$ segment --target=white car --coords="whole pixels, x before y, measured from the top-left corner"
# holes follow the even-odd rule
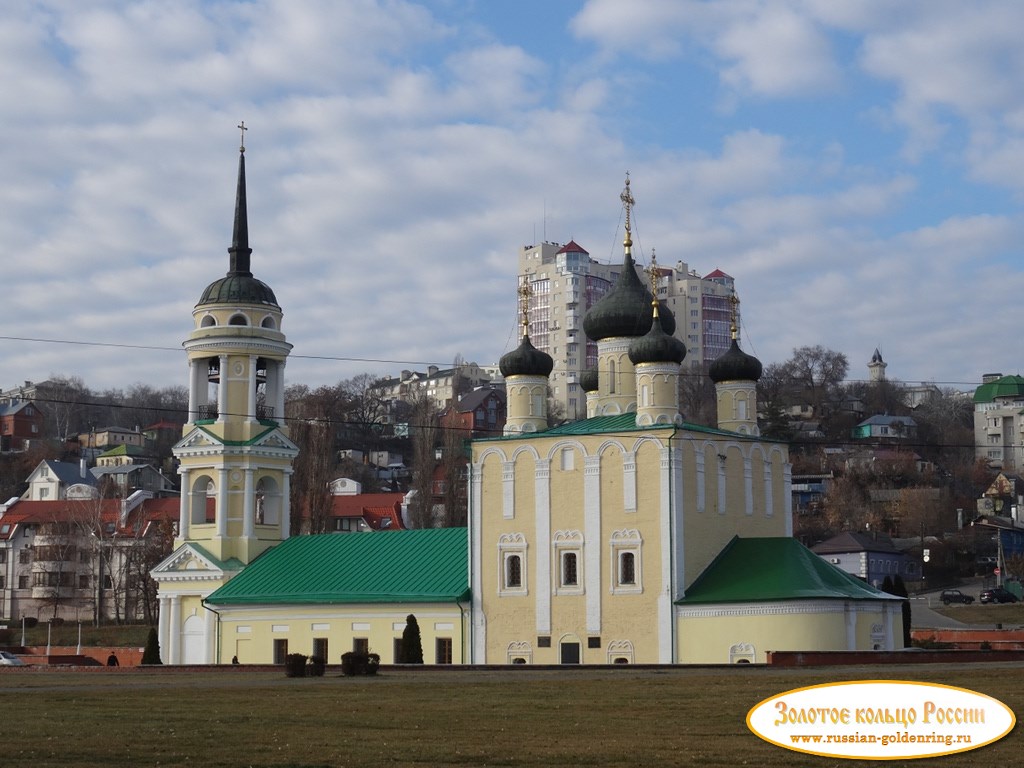
[[[15,655],[6,651],[0,651],[0,665],[13,666],[21,666],[25,665],[25,662]]]

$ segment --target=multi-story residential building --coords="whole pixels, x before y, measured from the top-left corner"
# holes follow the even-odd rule
[[[150,493],[140,492],[126,499],[60,498],[38,501],[16,499],[0,506],[0,618],[13,622],[25,617],[76,621],[107,620],[156,620],[156,587],[147,571],[168,552],[179,505],[177,499],[154,499]]]
[[[26,450],[34,440],[42,438],[43,414],[34,402],[22,400],[14,400],[6,402],[0,402],[0,452],[17,451]]]
[[[382,382],[381,388],[386,398],[392,403],[399,402],[407,404],[413,403],[424,397],[429,398],[438,409],[443,410],[454,402],[458,402],[460,396],[490,382],[490,377],[485,370],[475,363],[466,363],[451,368],[443,369],[431,364],[425,371],[402,370],[399,377],[387,379]],[[389,413],[393,422],[395,408],[390,408]],[[398,413],[402,414],[402,409],[397,409]]]
[[[974,421],[976,458],[986,460],[992,469],[1017,470],[1024,466],[1024,397],[1024,377],[1017,375],[1004,376],[1000,373],[984,374],[981,385],[974,392]]]
[[[597,344],[585,335],[582,324],[584,314],[606,294],[622,268],[621,264],[603,264],[591,258],[588,252],[574,241],[564,244],[546,242],[522,247],[519,257],[518,281],[520,289],[529,288],[529,335],[536,348],[552,356],[555,366],[550,378],[551,396],[564,410],[565,417],[571,420],[586,416],[586,397],[580,386],[580,374],[597,366]],[[676,318],[675,336],[686,344],[687,354],[682,367],[682,375],[695,374],[706,375],[710,364],[730,348],[731,296],[735,293],[734,278],[717,269],[703,277],[684,262],[678,261],[674,267],[657,266],[657,290],[663,313],[667,307]],[[649,282],[647,275],[639,274],[644,284]],[[638,274],[643,272],[643,266],[635,265]]]

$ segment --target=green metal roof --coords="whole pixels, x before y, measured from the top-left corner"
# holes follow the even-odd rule
[[[195,551],[212,563],[215,566],[223,571],[240,571],[245,567],[241,560],[233,556],[227,560],[222,560],[213,555],[203,547],[193,542],[190,542],[184,546]]]
[[[329,534],[292,537],[264,553],[227,584],[212,593],[206,601],[214,605],[387,603],[464,601],[469,597],[468,574],[468,537],[466,528],[445,528],[365,533]]]
[[[621,414],[600,416],[568,422],[544,431],[518,435],[489,438],[481,438],[473,441],[531,439],[542,437],[557,437],[571,435],[586,435],[612,433],[652,431],[674,429],[678,432],[688,432],[720,436],[735,439],[771,442],[758,437],[687,423],[680,425],[663,424],[640,426],[636,426],[636,414],[632,412]]]
[[[863,600],[902,599],[880,591],[822,559],[794,539],[783,537],[766,537],[744,538],[734,537],[686,591],[686,596],[675,603],[679,605],[807,599],[846,599]]]
[[[1017,375],[1007,375],[996,380],[980,385],[975,391],[973,398],[973,403],[984,403],[993,402],[996,398],[1005,397],[1017,397],[1024,396],[1024,377]]]

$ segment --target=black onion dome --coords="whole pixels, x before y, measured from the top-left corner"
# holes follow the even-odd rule
[[[584,392],[593,392],[599,390],[599,376],[597,368],[591,368],[583,371],[580,375],[579,384]]]
[[[549,376],[553,368],[553,360],[551,356],[535,348],[532,344],[528,336],[524,335],[519,347],[501,357],[499,364],[500,373],[505,377],[520,375],[539,376]]]
[[[686,354],[686,348],[683,342],[673,336],[666,334],[661,324],[652,321],[650,329],[647,334],[634,340],[629,346],[628,355],[633,364],[670,362],[678,364],[682,362]]]
[[[709,376],[715,384],[726,381],[757,381],[762,373],[762,364],[757,358],[743,352],[739,347],[737,340],[733,339],[730,349],[712,362],[709,368]]]
[[[586,313],[583,322],[584,331],[588,338],[596,341],[608,338],[641,336],[651,327],[653,318],[652,294],[643,284],[636,273],[632,257],[627,254],[617,281],[605,296]],[[670,337],[675,331],[676,324],[673,314],[666,308],[661,308],[659,315],[663,329]]]
[[[230,274],[213,282],[206,288],[196,306],[221,303],[242,303],[268,305],[279,308],[278,302],[272,289],[265,283],[249,275]]]

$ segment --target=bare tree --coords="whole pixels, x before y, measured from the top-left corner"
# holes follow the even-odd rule
[[[311,392],[305,389],[304,396],[294,400],[286,400],[286,415],[289,425],[289,436],[299,447],[299,454],[293,464],[293,473],[291,482],[292,532],[322,533],[327,531],[331,504],[329,485],[335,465],[335,426],[342,393],[338,387],[321,387]]]
[[[409,426],[409,432],[412,444],[412,459],[413,479],[412,488],[415,492],[410,507],[410,522],[412,528],[426,528],[435,526],[434,511],[435,498],[434,489],[434,476],[436,465],[436,450],[438,446],[438,415],[436,406],[431,398],[422,392],[412,404],[411,420]]]
[[[827,349],[820,345],[801,347],[794,349],[793,356],[784,364],[792,382],[802,387],[811,404],[818,412],[822,407],[838,389],[847,375],[849,365],[846,356],[842,353]]]

